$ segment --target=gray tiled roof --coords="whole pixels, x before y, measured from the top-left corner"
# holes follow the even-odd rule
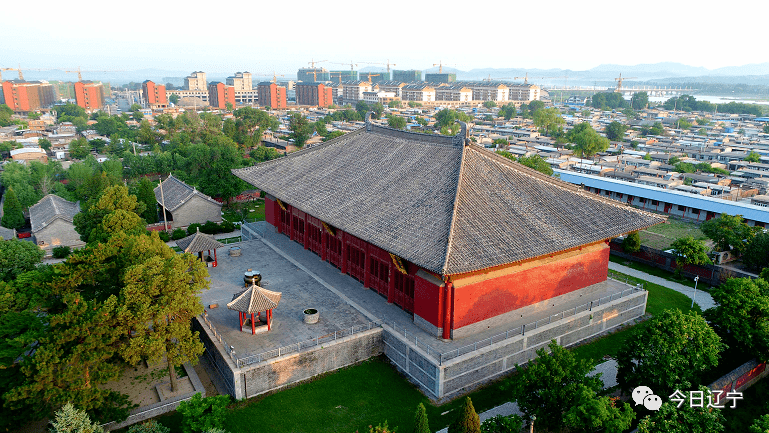
[[[243,291],[235,294],[231,302],[226,305],[229,309],[246,313],[258,313],[273,309],[278,306],[282,293],[268,290],[256,285],[253,285]]]
[[[224,246],[225,245],[219,242],[212,236],[198,231],[192,235],[183,238],[176,241],[177,246],[185,253],[197,253],[203,251],[216,249]]]
[[[603,240],[663,222],[664,218],[584,191],[577,187],[535,171],[474,145],[464,146],[454,137],[412,133],[371,125],[371,132],[364,128],[320,145],[290,154],[286,157],[232,171],[239,177],[283,201],[328,223],[431,271],[444,275],[453,275],[525,260]]]
[[[165,201],[165,208],[169,211],[173,212],[190,199],[194,194],[210,202],[221,206],[221,204],[210,197],[204,194],[171,175],[167,179],[162,182],[162,198],[161,195],[161,189],[160,185],[155,188],[154,191],[157,202],[163,205],[163,198]]]
[[[48,194],[37,203],[29,208],[30,217],[32,232],[37,232],[54,221],[55,219],[59,218],[72,223],[74,215],[80,212],[79,202],[74,203],[52,194]]]

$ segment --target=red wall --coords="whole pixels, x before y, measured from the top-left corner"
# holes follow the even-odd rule
[[[518,272],[480,282],[464,285],[457,281],[460,286],[455,288],[453,305],[454,317],[453,329],[457,329],[504,313],[589,286],[606,280],[610,248],[602,243],[602,248],[537,266]]]
[[[265,218],[266,222],[276,227],[280,224],[278,218],[279,213],[277,212],[276,207],[278,207],[277,202],[268,198],[265,198]]]
[[[416,274],[415,279],[414,310],[414,314],[424,319],[433,325],[439,328],[443,326],[443,288],[432,283]]]

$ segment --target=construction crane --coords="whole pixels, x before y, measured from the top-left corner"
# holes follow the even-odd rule
[[[339,84],[343,83],[342,82],[342,76],[343,74],[339,72],[335,72],[337,73],[330,73],[330,78],[334,76],[338,76],[339,78]]]
[[[24,81],[24,78],[19,64],[19,68],[0,68],[0,81],[2,81],[2,71],[17,71],[18,73],[19,79],[20,81]]]
[[[115,72],[118,70],[87,70],[83,71],[79,66],[76,70],[64,70],[65,73],[77,73],[78,77],[78,82],[82,82],[83,81],[82,76],[82,72]]]
[[[273,71],[273,78],[271,82],[274,83],[278,82],[277,81],[277,76],[285,77],[284,76],[283,74],[277,74],[275,73],[277,72]]]
[[[483,81],[488,81],[490,82],[494,80],[515,79],[514,78],[510,77],[496,77],[492,79],[489,73],[488,77],[483,79]]]
[[[442,61],[438,61],[440,62],[437,64],[433,64],[433,68],[435,66],[439,66],[439,74],[442,74]]]
[[[391,64],[388,58],[387,63],[367,62],[360,62],[361,64],[380,65],[387,66],[387,72],[389,75],[390,71],[390,67],[393,66],[393,67],[398,65],[394,64]]]
[[[316,63],[321,63],[326,62],[329,60],[316,61],[315,62],[314,59],[310,62],[307,63],[314,69]]]
[[[622,82],[625,80],[635,79],[638,77],[627,77],[623,78],[621,74],[621,72],[618,78],[615,78],[615,81],[617,81],[617,87],[615,91],[617,92],[621,92],[622,86]]]
[[[349,64],[351,68],[351,73],[354,72],[354,67],[358,65],[356,64],[355,64],[351,61]],[[343,63],[333,62],[329,62],[333,64],[344,65],[348,65],[348,63]]]
[[[368,82],[371,86],[372,82],[372,77],[379,76],[381,76],[381,74],[368,74]]]

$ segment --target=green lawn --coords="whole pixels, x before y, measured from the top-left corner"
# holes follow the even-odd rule
[[[224,428],[230,433],[248,433],[258,431],[274,433],[286,432],[329,433],[344,432],[348,433],[368,431],[368,426],[387,421],[390,427],[397,427],[400,432],[412,431],[414,413],[419,402],[425,404],[432,431],[440,430],[452,422],[462,404],[462,398],[436,407],[407,380],[395,371],[385,357],[381,356],[324,376],[313,381],[271,395],[233,404]],[[470,396],[478,413],[485,411],[508,401],[506,392],[501,388],[504,382],[499,381]],[[181,417],[175,412],[156,419],[170,428],[172,433],[180,433]]]
[[[691,299],[685,295],[674,290],[620,273],[609,270],[609,276],[623,281],[627,280],[632,284],[642,283],[645,289],[649,292],[646,312],[652,316],[660,314],[664,310],[677,308],[685,312],[690,311]],[[615,356],[622,345],[632,334],[632,327],[625,328],[587,344],[574,348],[573,351],[579,358],[600,360],[606,355]],[[693,311],[701,312],[700,307],[695,304]],[[636,326],[643,326],[642,324]]]
[[[255,201],[244,203],[234,203],[223,210],[223,218],[231,222],[238,222],[242,221],[242,209],[244,208],[248,209],[247,220],[250,222],[265,220],[265,208],[264,201],[260,200],[255,200]]]
[[[636,270],[674,282],[694,288],[695,284],[693,280],[688,278],[676,279],[673,273],[653,266],[625,259],[614,255],[610,255],[610,261],[629,267]],[[705,284],[698,284],[696,288],[709,291],[710,287]]]
[[[693,222],[689,222],[671,218],[669,218],[666,223],[655,225],[645,230],[647,231],[665,236],[670,238],[673,240],[687,236],[691,236],[696,239],[705,240],[709,239],[702,232],[699,227],[699,224]]]

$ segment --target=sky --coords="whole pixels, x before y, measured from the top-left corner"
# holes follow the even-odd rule
[[[286,78],[314,60],[327,69],[349,69],[352,61],[358,70],[371,64],[393,62],[396,69],[427,69],[438,63],[465,71],[475,68],[559,68],[583,71],[605,63],[628,65],[663,62],[674,62],[710,68],[769,62],[769,52],[759,48],[766,9],[762,2],[737,0],[712,8],[708,3],[650,0],[643,2],[597,1],[539,1],[433,2],[394,0],[383,2],[340,1],[306,2],[255,1],[214,3],[134,0],[129,2],[80,1],[76,4],[44,0],[34,3],[34,10],[6,17],[0,27],[0,66],[27,69],[139,70],[147,68],[229,74],[246,70],[258,75],[286,74]]]

